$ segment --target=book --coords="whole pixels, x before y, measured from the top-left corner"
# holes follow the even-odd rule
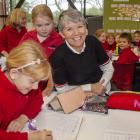
[[[30,132],[37,131],[45,129],[52,131],[53,136],[53,140],[76,140],[77,136],[79,132],[83,117],[83,112],[81,111],[77,111],[70,114],[65,114],[62,112],[56,112],[51,110],[45,109],[43,109],[39,115],[35,118],[27,123],[22,132]]]
[[[78,87],[73,89],[60,94],[56,94],[58,95],[54,97],[56,98],[54,98],[49,102],[49,106],[51,106],[53,110],[57,111],[61,111],[61,110],[65,112],[63,113],[70,113],[74,111],[83,105],[84,101],[86,96],[85,96],[84,92],[81,87]]]

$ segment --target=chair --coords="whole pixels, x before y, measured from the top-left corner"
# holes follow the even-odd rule
[[[112,78],[112,82],[115,84],[118,89],[123,90],[132,90],[133,74],[134,76],[135,65],[134,63],[128,64],[122,64],[115,62],[113,63],[114,69],[114,73]]]
[[[140,62],[137,62],[135,65],[135,70],[133,82],[133,90],[136,91],[140,91]]]

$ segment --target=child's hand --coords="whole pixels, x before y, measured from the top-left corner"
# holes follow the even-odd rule
[[[20,116],[16,119],[10,122],[10,123],[7,128],[7,132],[14,132],[22,130],[28,120],[28,117],[26,115],[22,115]]]
[[[43,130],[42,131],[38,131],[31,133],[28,134],[28,140],[53,140],[52,134],[51,131]]]
[[[110,51],[107,51],[107,55],[111,58],[112,56],[112,52],[113,54],[112,50],[108,50]]]
[[[140,57],[140,52],[138,47],[134,47],[136,48],[132,48],[131,50],[136,56]]]

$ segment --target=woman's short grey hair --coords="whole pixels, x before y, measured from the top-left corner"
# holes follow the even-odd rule
[[[80,13],[82,12],[78,12],[80,11],[73,9],[69,9],[71,10],[64,10],[60,15],[58,21],[58,27],[59,31],[63,31],[65,23],[72,22],[77,23],[78,22],[82,22],[86,27],[86,21],[82,14]]]

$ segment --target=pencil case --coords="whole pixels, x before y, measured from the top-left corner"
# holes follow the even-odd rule
[[[114,93],[108,97],[106,104],[107,107],[112,109],[116,109],[129,110],[140,111],[140,96],[139,94],[129,93],[130,94],[126,93],[121,93],[121,92],[119,93]]]

